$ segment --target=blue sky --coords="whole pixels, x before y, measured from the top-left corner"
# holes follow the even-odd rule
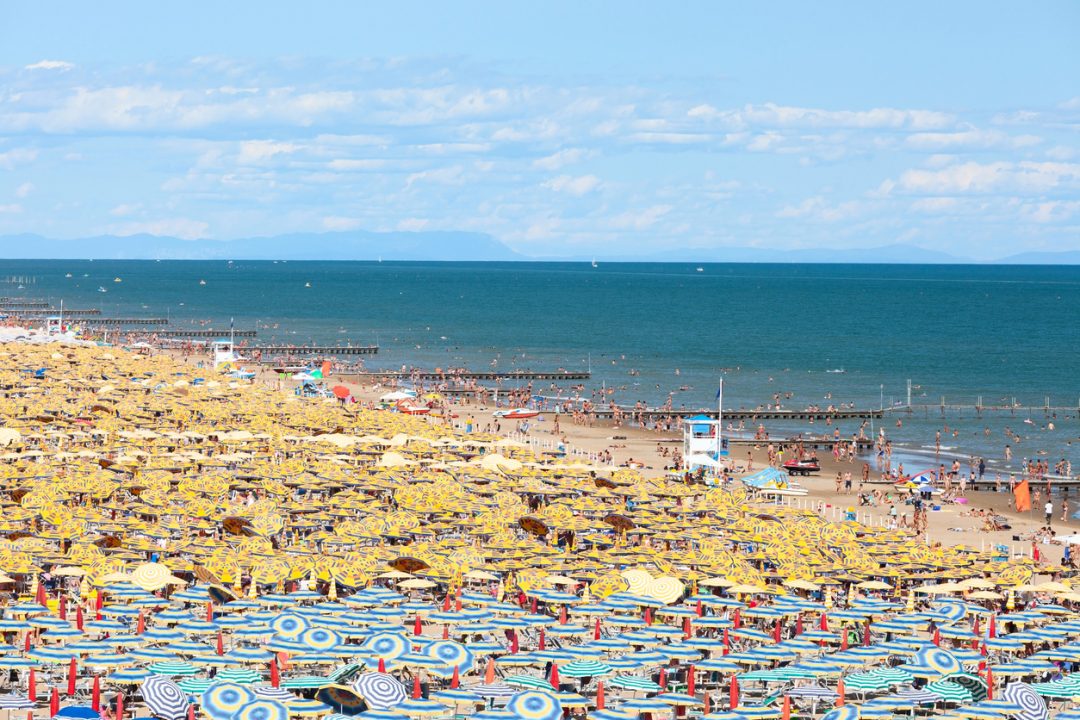
[[[142,233],[221,238],[323,230],[469,230],[487,232],[528,255],[647,252],[666,247],[862,247],[902,242],[983,259],[1025,250],[1080,250],[1080,4],[1072,2],[738,3],[508,2],[284,3],[8,3],[0,7],[0,233],[33,232],[55,237]]]

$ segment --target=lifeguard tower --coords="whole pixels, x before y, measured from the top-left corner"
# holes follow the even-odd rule
[[[213,352],[215,370],[219,372],[231,372],[238,369],[237,363],[241,358],[234,352],[234,343],[230,340],[223,339],[213,341],[211,345]]]
[[[49,316],[45,318],[45,326],[46,334],[50,336],[60,335],[65,332],[62,316]]]
[[[686,469],[692,471],[700,467],[713,471],[721,467],[720,457],[728,455],[727,442],[722,436],[722,421],[705,415],[698,415],[683,419],[683,462]]]

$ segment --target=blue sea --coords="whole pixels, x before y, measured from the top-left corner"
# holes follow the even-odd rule
[[[1011,441],[1015,468],[1023,457],[1068,458],[1080,469],[1080,421],[1080,267],[747,264],[518,263],[123,261],[64,261],[3,261],[0,276],[32,276],[33,285],[0,284],[0,296],[64,300],[66,307],[100,307],[104,316],[167,316],[173,328],[197,324],[223,330],[260,327],[257,342],[379,344],[380,354],[364,360],[369,368],[466,366],[472,369],[592,369],[590,386],[616,388],[615,401],[659,405],[672,393],[675,407],[714,407],[718,383],[723,377],[725,407],[757,407],[780,393],[786,408],[847,403],[873,408],[905,402],[909,379],[915,405],[968,405],[943,419],[936,408],[886,419],[888,433],[916,465],[933,466],[934,431],[942,429],[943,458],[984,455],[994,470],[1004,470],[1002,447]],[[1016,411],[975,417],[974,405],[981,398],[984,405],[1020,404]],[[770,429],[776,432],[832,430],[821,425]],[[1004,436],[1006,426],[1023,437],[1019,443]],[[1061,409],[1051,418],[1041,408],[1047,404]],[[848,437],[858,426],[840,426]]]

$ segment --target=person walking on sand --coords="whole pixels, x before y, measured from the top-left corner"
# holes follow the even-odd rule
[[[1044,507],[1045,513],[1045,523],[1047,527],[1051,526],[1053,513],[1053,504],[1052,500],[1048,497],[1047,501]]]
[[[1062,509],[1061,522],[1065,524],[1068,520],[1068,508],[1069,504],[1067,498],[1063,498],[1062,503]]]

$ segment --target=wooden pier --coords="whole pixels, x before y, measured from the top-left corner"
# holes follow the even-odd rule
[[[373,355],[378,353],[378,346],[299,346],[277,345],[267,345],[263,346],[245,346],[236,348],[247,354],[259,351],[265,356],[281,355],[306,356],[342,356]]]
[[[86,323],[89,327],[106,326],[135,325],[167,325],[169,321],[167,318],[100,318],[96,317]]]
[[[26,309],[46,309],[51,307],[50,303],[43,301],[22,301],[11,299],[2,299],[0,302],[0,310],[15,311]]]
[[[257,336],[257,330],[235,330],[191,329],[187,330],[179,329],[171,329],[169,330],[157,330],[153,333],[162,338],[211,338],[224,340],[231,337],[238,338],[252,338]]]
[[[539,371],[515,370],[504,372],[446,372],[420,371],[415,373],[394,371],[370,371],[348,374],[355,375],[358,379],[375,378],[381,378],[401,380],[410,380],[416,378],[428,381],[441,381],[470,380],[496,382],[506,380],[588,380],[592,373],[584,372],[557,370],[553,371]]]
[[[770,421],[791,421],[862,420],[877,419],[883,417],[883,411],[874,409],[824,410],[768,410],[724,409],[722,414],[723,420]],[[717,416],[716,410],[668,409],[649,408],[644,410],[637,410],[633,408],[619,408],[624,417],[643,417],[648,418],[673,417],[687,418],[702,415],[714,420]],[[614,413],[610,408],[598,408],[591,412],[596,418],[611,419]]]
[[[32,317],[52,316],[61,314],[60,309],[54,307],[38,308],[34,308],[20,309],[11,313],[19,316]],[[64,308],[62,314],[65,317],[74,317],[97,316],[101,314],[101,310],[96,308],[76,309],[72,309]]]

